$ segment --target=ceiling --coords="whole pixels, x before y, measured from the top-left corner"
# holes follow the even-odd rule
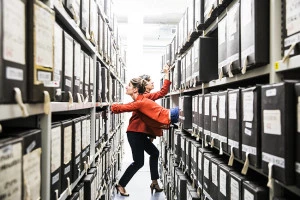
[[[140,29],[142,28],[143,40],[143,46],[151,48],[154,47],[164,47],[171,42],[174,36],[177,24],[178,24],[187,6],[186,1],[188,0],[123,0],[113,0],[113,9],[118,22],[119,29],[119,33],[121,37],[123,45],[127,45],[128,21],[128,16],[133,13],[140,13],[144,23],[142,27],[137,27]]]

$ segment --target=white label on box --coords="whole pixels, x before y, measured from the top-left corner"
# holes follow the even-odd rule
[[[245,127],[244,132],[245,134],[249,136],[253,135],[252,134],[252,131],[246,128]]]
[[[52,128],[51,133],[51,171],[52,173],[60,167],[61,163],[61,128],[59,125],[58,127]]]
[[[205,158],[204,159],[204,175],[208,180],[209,178],[209,160]]]
[[[214,184],[214,185],[218,186],[218,174],[217,165],[213,163],[211,163],[211,169],[212,177],[212,181]]]
[[[90,59],[90,83],[94,83],[94,69],[93,71],[94,67],[93,64],[93,60],[91,56]]]
[[[257,148],[255,147],[250,146],[243,144],[242,145],[242,151],[256,156],[257,154]]]
[[[75,122],[75,156],[78,156],[81,152],[81,122],[77,122],[76,124]]]
[[[231,200],[239,200],[240,198],[239,199],[240,190],[239,185],[237,181],[235,179],[231,178],[230,185],[230,192]]]
[[[226,191],[227,181],[227,177],[226,173],[222,170],[220,170],[220,191],[226,198],[227,194]]]
[[[72,87],[72,83],[69,79],[65,79],[65,86]]]
[[[26,42],[25,39],[25,5],[23,1],[17,0],[12,0],[8,1],[3,1],[3,9],[2,7],[3,15],[3,58],[8,61],[15,62],[20,64],[25,65],[25,57],[26,57],[25,53],[26,51],[25,46]]]
[[[98,119],[100,118],[96,119],[96,123],[95,134],[95,140],[98,141],[99,137],[99,123],[100,119]]]
[[[252,17],[253,13],[252,15],[253,10],[252,1],[243,1],[241,4],[241,25],[244,26],[248,25],[252,20]]]
[[[253,121],[254,111],[253,109],[254,105],[254,95],[253,91],[248,91],[250,92],[244,92],[243,95],[243,121]]]
[[[284,169],[285,167],[285,159],[277,156],[272,155],[268,153],[262,152],[262,160],[268,163],[272,163],[272,164],[282,168]]]
[[[0,175],[1,179],[0,184],[0,197],[6,200],[12,200],[21,199],[22,189],[22,146],[21,141],[17,143],[8,145],[0,148],[0,161],[1,159],[0,166]]]
[[[20,69],[12,67],[6,67],[6,79],[21,81],[25,80],[24,79],[24,73],[22,69]]]
[[[64,128],[64,164],[68,164],[71,160],[72,150],[72,126],[68,126]]]
[[[204,109],[205,115],[208,115],[206,116],[210,115],[210,97],[205,97],[204,102],[205,100],[205,105]]]
[[[74,43],[74,65],[75,65],[73,69],[74,69],[74,76],[76,77],[80,77],[81,69],[80,65],[81,63],[81,47],[79,43],[75,42]]]
[[[263,118],[264,122],[263,127],[264,125],[264,133],[268,134],[281,135],[281,114],[280,110],[263,110]]]
[[[266,91],[266,96],[268,97],[272,96],[276,96],[277,92],[276,88],[271,89],[267,90]]]
[[[59,173],[55,174],[52,178],[52,182],[51,182],[53,186],[58,180],[59,182]]]
[[[299,13],[300,5],[300,0],[288,0],[290,1],[286,1],[286,24],[287,34],[288,36],[300,31],[300,11]]]
[[[227,144],[227,137],[219,135],[218,134],[218,138],[220,142]]]
[[[226,18],[223,18],[222,21],[221,20],[218,24],[218,44],[219,46],[223,44],[226,40]]]
[[[23,156],[23,171],[24,183],[25,187],[29,192],[25,192],[25,196],[26,194],[28,196],[24,199],[40,199],[41,179],[41,164],[40,166],[41,158],[41,148],[39,148]]]
[[[53,66],[54,58],[53,60],[54,41],[53,37],[54,31],[54,16],[46,10],[43,8],[35,4],[34,7],[34,28],[35,42],[34,40],[35,46],[35,62],[38,66],[42,66],[52,68]]]
[[[300,97],[298,97],[297,110],[297,130],[299,134],[300,132]]]
[[[54,68],[56,72],[58,72],[62,71],[62,59],[63,51],[62,53],[63,47],[62,48],[63,41],[62,34],[62,30],[58,24],[55,24],[54,41]],[[59,81],[59,79],[54,79],[57,81]]]
[[[185,140],[184,142],[183,138],[181,138],[181,148],[183,152],[184,150]]]
[[[68,56],[64,56],[64,67],[65,71],[64,75],[67,77],[72,77],[73,75],[73,39],[69,37],[71,36],[65,35],[64,39],[65,37],[64,43],[65,47],[64,51],[65,55],[69,55]]]
[[[201,98],[199,95],[199,114],[202,114],[203,113],[202,108],[203,108],[202,103],[203,99],[202,95]]]
[[[248,122],[246,122],[245,125],[245,127],[252,129],[252,123]]]
[[[244,200],[254,200],[254,195],[251,193],[246,189],[244,189]]]
[[[300,163],[298,162],[296,162],[295,165],[295,169],[296,173],[300,174]]]
[[[52,76],[51,72],[42,71],[38,71],[38,74],[37,75],[38,81],[44,82],[51,81]]]
[[[65,175],[70,172],[71,168],[70,169],[70,165],[66,165],[68,166],[64,168],[64,175]]]
[[[225,95],[221,95],[223,96],[219,96],[219,118],[224,119],[225,119],[226,114],[225,110],[226,106],[226,100]]]
[[[202,154],[199,150],[198,159],[198,167],[201,171],[202,169]]]
[[[237,119],[237,113],[236,109],[237,99],[237,95],[236,93],[233,93],[228,95],[229,97],[229,103],[228,101],[229,105],[228,105],[229,107],[229,119]]]
[[[211,111],[212,116],[217,116],[217,102],[218,96],[216,95],[212,95],[211,99],[212,97],[212,103],[211,107],[212,113]]]

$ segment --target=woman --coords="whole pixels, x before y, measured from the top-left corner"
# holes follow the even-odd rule
[[[155,146],[148,138],[148,136],[153,137],[162,135],[161,129],[159,129],[147,126],[140,118],[140,113],[134,111],[131,116],[127,130],[127,135],[128,141],[131,147],[134,162],[128,167],[122,177],[120,178],[119,183],[116,187],[117,191],[123,196],[129,196],[125,189],[126,186],[136,172],[143,166],[144,162],[144,150],[150,155],[150,169],[152,183],[150,185],[152,193],[154,189],[157,193],[163,191],[159,187],[157,180],[159,178],[158,169],[158,163],[159,151]],[[163,97],[168,93],[168,89],[171,83],[169,80],[169,68],[167,65],[164,69],[164,84],[160,91],[154,93],[148,93],[144,96],[154,101],[155,100]],[[148,79],[148,83],[144,82],[148,91],[150,92],[154,87],[152,82]],[[146,79],[150,77],[143,76]]]

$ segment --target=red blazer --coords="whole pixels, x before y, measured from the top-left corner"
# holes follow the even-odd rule
[[[162,131],[160,128],[156,128],[152,126],[149,126],[140,118],[144,115],[138,111],[134,111],[133,110],[132,115],[129,121],[129,125],[127,129],[127,131],[134,132],[138,132],[147,134],[151,136],[162,136]],[[142,95],[146,98],[150,99],[154,101],[165,96],[168,92],[171,82],[168,80],[164,80],[164,82],[163,86],[160,91],[152,93],[149,93]]]
[[[149,99],[144,97],[144,95],[140,94],[134,102],[132,102],[125,104],[113,104],[111,107],[111,111],[115,113],[129,112],[134,111],[139,111],[154,121],[158,122],[158,124],[165,125],[169,125],[170,123],[170,110],[163,107],[159,105],[155,102]]]

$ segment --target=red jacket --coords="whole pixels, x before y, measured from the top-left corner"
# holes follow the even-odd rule
[[[146,124],[141,118],[144,115],[138,111],[134,111],[133,110],[132,115],[129,121],[129,125],[127,129],[127,131],[134,132],[138,132],[147,134],[151,136],[162,136],[162,130],[159,128],[151,127]],[[169,87],[171,83],[169,80],[164,80],[164,82],[163,86],[160,91],[152,93],[149,93],[142,95],[146,98],[150,99],[154,101],[165,96],[168,93]]]
[[[129,112],[134,111],[140,111],[140,112],[148,117],[147,120],[151,120],[150,124],[151,123],[155,124],[155,120],[156,121],[158,126],[160,125],[164,126],[165,125],[169,125],[170,123],[170,110],[163,107],[159,105],[155,102],[149,99],[144,97],[144,95],[140,94],[134,102],[132,102],[125,104],[113,104],[111,107],[111,111],[115,113]]]

